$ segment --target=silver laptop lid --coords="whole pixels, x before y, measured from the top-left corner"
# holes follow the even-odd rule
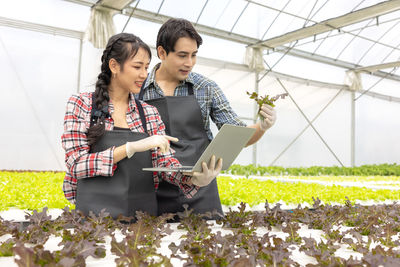
[[[255,129],[246,127],[238,126],[234,125],[224,124],[218,133],[212,141],[207,147],[198,160],[193,168],[193,171],[200,172],[203,170],[201,165],[203,161],[208,165],[212,156],[215,155],[217,160],[222,157],[223,161],[223,165],[222,170],[227,170],[233,162],[237,157],[243,148],[248,142],[255,131]]]
[[[190,172],[192,171],[201,172],[202,168],[201,164],[203,161],[209,164],[212,155],[215,155],[217,160],[222,157],[223,161],[223,165],[222,170],[228,169],[233,162],[237,157],[243,148],[248,142],[255,131],[255,129],[246,127],[238,126],[234,125],[224,124],[220,130],[212,141],[207,147],[198,160],[192,169],[187,168],[190,166],[186,166],[175,168],[165,168],[161,167],[147,168],[143,168],[144,171],[170,171],[174,172],[178,171],[185,172]]]

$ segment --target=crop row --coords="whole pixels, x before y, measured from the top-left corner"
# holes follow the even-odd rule
[[[328,167],[319,166],[307,167],[299,167],[287,168],[276,166],[256,166],[251,164],[245,166],[234,164],[224,173],[236,175],[243,175],[247,177],[251,175],[268,176],[273,176],[277,175],[280,176],[284,175],[301,176],[319,176],[323,175],[342,176],[374,176],[378,175],[383,176],[400,176],[400,165],[394,164],[366,165],[355,167],[340,167],[336,166]]]
[[[229,206],[233,206],[241,202],[247,203],[251,206],[263,203],[267,200],[271,203],[276,203],[282,201],[288,204],[313,203],[312,196],[317,197],[325,203],[342,203],[346,196],[353,200],[364,201],[373,200],[379,202],[387,200],[400,200],[400,190],[378,189],[370,189],[363,187],[358,187],[354,186],[348,187],[337,185],[328,186],[323,184],[295,182],[291,183],[287,182],[261,181],[257,179],[247,178],[243,178],[233,179],[229,177],[220,176],[217,181],[218,183],[220,197],[222,204]]]
[[[255,179],[240,178],[236,179],[220,175],[217,179],[221,201],[223,205],[232,206],[241,202],[245,202],[252,206],[262,203],[267,199],[272,203],[276,203],[282,201],[288,204],[308,203],[312,203],[311,195],[317,197],[325,203],[342,203],[346,196],[355,200],[374,200],[379,202],[387,200],[400,200],[400,191],[383,189],[377,190],[359,187],[327,186],[315,183],[300,183],[302,182],[291,183],[268,181],[262,181]],[[75,207],[66,200],[61,189],[64,173],[42,172],[0,172],[0,210],[5,210],[11,207],[30,210],[41,209],[46,206],[49,208],[62,208],[66,206]],[[393,177],[394,181],[398,180],[398,177]],[[356,179],[362,180],[362,176]]]
[[[272,207],[266,202],[264,211],[256,212],[246,210],[246,206],[243,202],[237,210],[231,210],[225,214],[224,218],[215,222],[222,228],[219,232],[212,231],[213,224],[203,219],[211,214],[196,215],[187,210],[178,214],[181,220],[176,228],[185,232],[168,245],[168,256],[161,252],[161,243],[164,237],[170,236],[172,232],[168,219],[172,218],[171,214],[157,217],[153,217],[138,212],[136,223],[126,224],[131,218],[120,218],[114,221],[104,212],[96,216],[92,214],[88,217],[84,217],[74,210],[64,209],[64,214],[52,221],[45,210],[27,216],[30,225],[22,230],[18,224],[0,219],[0,237],[9,236],[7,240],[0,242],[0,256],[14,256],[15,262],[20,266],[84,266],[88,257],[101,258],[113,256],[116,266],[172,266],[172,260],[179,260],[182,265],[189,266],[300,266],[292,253],[297,250],[313,259],[309,266],[400,266],[399,240],[400,226],[399,204],[367,206],[354,205],[347,199],[344,206],[323,205],[318,198],[310,208],[299,207],[289,210],[282,210],[278,204]],[[298,231],[303,227],[322,232],[320,238],[301,236]],[[58,237],[60,241],[56,250],[47,250],[44,245],[53,236]],[[343,249],[355,253],[359,257],[342,257],[338,251]],[[122,233],[122,240],[116,240],[116,232]],[[107,237],[110,241],[110,249],[106,249]],[[285,235],[276,235],[276,230],[281,231]],[[266,229],[260,234],[260,228]]]

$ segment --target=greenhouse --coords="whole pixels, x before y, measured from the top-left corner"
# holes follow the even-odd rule
[[[1,91],[3,120],[0,163],[0,266],[307,266],[400,266],[400,209],[396,201],[400,200],[400,41],[400,0],[285,0],[14,0],[5,0],[0,11],[0,52],[2,79]],[[102,55],[111,36],[122,33],[135,34],[149,46],[152,54],[148,73],[163,60],[156,40],[162,25],[173,18],[180,18],[191,23],[202,39],[202,43],[195,52],[196,63],[191,71],[200,74],[222,91],[241,124],[261,126],[264,119],[259,113],[259,105],[250,95],[275,99],[272,104],[276,117],[259,140],[239,150],[232,164],[212,177],[223,213],[198,213],[185,206],[175,213],[152,216],[146,213],[137,213],[133,223],[126,223],[127,218],[116,218],[105,211],[95,214],[81,214],[74,202],[69,202],[63,194],[63,180],[71,175],[70,160],[64,149],[66,108],[71,96],[94,92],[102,69]],[[220,132],[220,124],[213,114],[209,116],[210,132],[205,131],[207,143]],[[137,152],[130,153],[127,145],[125,157],[129,158]]]

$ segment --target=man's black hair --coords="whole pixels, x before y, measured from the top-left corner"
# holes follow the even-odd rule
[[[189,20],[183,19],[171,18],[161,26],[157,36],[157,40],[156,47],[158,48],[159,46],[163,47],[167,54],[170,52],[174,52],[175,45],[179,38],[184,37],[188,37],[196,41],[197,45],[197,49],[202,43],[202,39],[193,26]]]

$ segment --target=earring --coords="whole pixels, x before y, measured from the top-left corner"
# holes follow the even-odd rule
[[[112,76],[115,80],[116,75],[114,72],[112,75]]]

